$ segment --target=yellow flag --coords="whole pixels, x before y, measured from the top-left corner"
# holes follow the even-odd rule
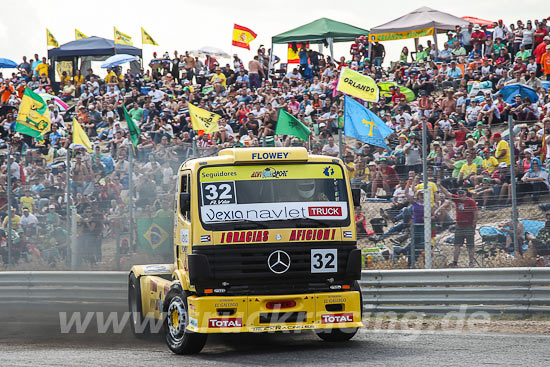
[[[78,40],[86,38],[88,38],[87,36],[75,28],[75,39]]]
[[[72,141],[74,148],[82,147],[87,148],[88,152],[92,152],[92,146],[90,141],[88,137],[83,129],[76,119],[76,118],[73,117],[72,137]]]
[[[142,39],[142,44],[149,44],[153,45],[158,46],[158,42],[157,44],[152,37],[145,31],[143,27],[141,27]]]
[[[219,131],[219,127],[217,122],[221,117],[220,115],[213,113],[195,106],[188,102],[190,117],[193,129],[197,131],[202,129],[205,133],[209,134],[213,132]]]
[[[59,45],[57,41],[51,32],[47,29],[46,28],[47,34],[47,44],[48,46],[59,47]]]
[[[132,38],[129,36],[121,32],[115,27],[114,28],[114,43],[116,44],[120,44],[124,45],[133,46]]]
[[[363,75],[347,67],[341,70],[337,86],[337,90],[357,98],[372,102],[378,102],[379,96],[379,90],[375,80],[365,75]]]

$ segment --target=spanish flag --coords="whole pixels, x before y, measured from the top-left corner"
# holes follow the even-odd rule
[[[219,131],[219,127],[217,122],[221,117],[220,115],[213,113],[195,106],[190,103],[188,103],[189,112],[193,130],[199,131],[203,131],[208,134],[213,133],[211,132]]]
[[[92,153],[92,146],[90,141],[84,130],[75,118],[73,116],[72,137],[72,147],[75,148],[80,148],[78,147],[86,148],[88,152]]]
[[[79,39],[89,38],[81,32],[75,28],[75,40],[81,40]]]
[[[295,64],[299,63],[299,51],[301,47],[304,47],[309,48],[309,43],[297,43],[293,42],[288,44],[288,50],[287,59],[288,64],[297,63]]]
[[[48,46],[59,47],[59,45],[57,41],[51,32],[47,29],[46,28],[47,34],[47,44]]]
[[[114,43],[116,44],[120,44],[124,45],[133,46],[132,38],[129,36],[121,32],[115,27],[114,28]]]
[[[149,44],[153,45],[158,46],[158,42],[157,44],[152,37],[145,31],[143,27],[141,27],[142,40],[142,44]]]
[[[234,24],[233,35],[232,45],[250,50],[249,43],[257,37],[256,33],[250,29],[236,24]]]

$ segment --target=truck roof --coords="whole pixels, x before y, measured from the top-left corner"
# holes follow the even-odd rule
[[[257,148],[229,148],[219,151],[217,156],[213,156],[190,159],[185,162],[181,165],[180,169],[188,168],[195,169],[197,165],[222,164],[249,163],[256,163],[258,164],[279,162],[277,163],[318,162],[328,162],[342,164],[341,160],[337,158],[328,156],[308,154],[307,150],[302,147],[259,147]]]

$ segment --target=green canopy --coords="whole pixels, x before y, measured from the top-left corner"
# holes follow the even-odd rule
[[[362,35],[368,36],[369,32],[370,31],[344,23],[339,22],[326,18],[322,18],[272,37],[272,44],[278,44],[296,42],[322,43],[326,40],[332,39],[332,42],[339,42],[352,41],[356,38]]]
[[[401,93],[403,93],[406,97],[407,102],[411,102],[415,99],[415,95],[413,91],[410,89],[406,87],[396,84],[398,83],[392,82],[380,82],[377,84],[380,90],[380,95],[384,97],[388,97],[391,96],[390,87],[397,87],[397,85],[400,89]]]

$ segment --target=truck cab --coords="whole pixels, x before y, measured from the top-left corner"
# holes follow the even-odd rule
[[[183,354],[200,352],[205,343],[209,333],[274,332],[313,330],[324,340],[338,341],[351,339],[361,325],[362,302],[358,281],[361,275],[361,253],[357,250],[352,194],[346,169],[341,160],[332,157],[311,155],[303,148],[242,148],[221,150],[216,157],[192,159],[182,164],[178,174],[178,191],[175,196],[174,265],[135,265],[130,272],[129,300],[134,326],[149,318],[163,321],[167,344],[174,353]]]

